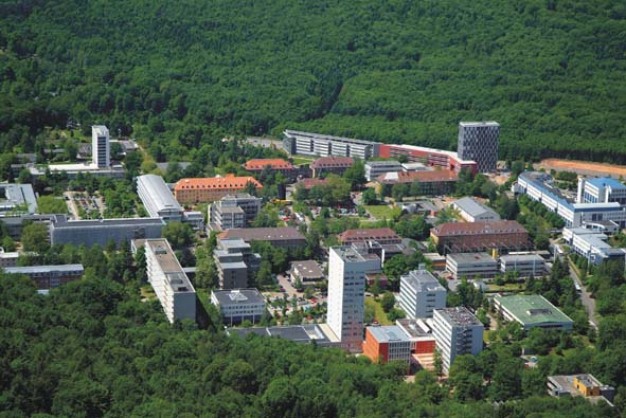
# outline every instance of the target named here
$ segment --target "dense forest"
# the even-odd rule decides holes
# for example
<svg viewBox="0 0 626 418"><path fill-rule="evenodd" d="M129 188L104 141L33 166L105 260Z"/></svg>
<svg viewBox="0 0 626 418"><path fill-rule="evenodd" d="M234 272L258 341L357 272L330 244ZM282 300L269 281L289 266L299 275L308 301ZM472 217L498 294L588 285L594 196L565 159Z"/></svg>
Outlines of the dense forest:
<svg viewBox="0 0 626 418"><path fill-rule="evenodd" d="M86 134L91 123L106 123L115 133L130 134L169 151L159 159L181 159L180 148L197 149L208 135L239 134L277 134L286 127L392 142L454 148L459 120L495 119L502 124L501 159L556 156L626 163L626 6L622 0L516 0L497 3L485 0L300 1L280 0L257 2L248 0L164 1L0 0L0 150L32 152L45 137L46 127L80 126Z"/></svg>
<svg viewBox="0 0 626 418"><path fill-rule="evenodd" d="M451 398L447 387L438 385L435 375L419 371L413 383L403 383L403 367L373 365L367 359L348 356L339 350L251 336L245 340L228 336L213 328L200 330L190 322L178 323L173 327L165 321L158 302L141 303L136 293L114 280L90 278L54 289L48 296L38 295L29 280L3 275L0 279L0 406L0 417L48 416L95 417L171 417L354 417L449 416L480 417L581 417L616 416L617 412L605 405L594 406L581 398L554 399L545 395L543 372L522 371L518 363L508 357L500 363L498 350L478 361L469 356L460 357L473 369L459 369L455 382L455 396ZM495 400L499 391L518 390L515 400L507 402L475 401L482 398L480 373L491 369Z"/></svg>

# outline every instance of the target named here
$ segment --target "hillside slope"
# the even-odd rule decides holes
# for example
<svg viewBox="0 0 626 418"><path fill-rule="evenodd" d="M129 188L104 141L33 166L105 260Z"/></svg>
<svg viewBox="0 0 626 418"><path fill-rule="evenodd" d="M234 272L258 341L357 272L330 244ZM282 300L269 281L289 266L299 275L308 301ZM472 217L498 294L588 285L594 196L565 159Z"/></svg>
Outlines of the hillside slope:
<svg viewBox="0 0 626 418"><path fill-rule="evenodd" d="M460 120L495 119L503 125L501 158L558 156L626 163L626 7L622 1L548 0L493 2L482 0L317 1L186 0L177 2L149 1L22 0L0 2L0 141L5 151L24 142L23 138L47 125L64 126L70 117L86 126L97 120L128 133L131 129L164 144L196 127L252 134L277 133L286 126L379 140L448 147L455 144L457 124Z"/></svg>

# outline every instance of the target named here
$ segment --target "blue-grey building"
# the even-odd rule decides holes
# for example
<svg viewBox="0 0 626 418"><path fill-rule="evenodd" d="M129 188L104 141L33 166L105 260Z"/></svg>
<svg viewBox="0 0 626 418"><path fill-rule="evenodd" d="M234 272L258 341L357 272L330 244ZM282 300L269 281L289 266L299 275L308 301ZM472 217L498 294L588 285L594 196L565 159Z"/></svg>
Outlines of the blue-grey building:
<svg viewBox="0 0 626 418"><path fill-rule="evenodd" d="M500 125L496 122L460 122L459 126L458 147L457 151L459 157L463 160L474 160L477 164L478 171L482 173L495 171L497 167Z"/></svg>
<svg viewBox="0 0 626 418"><path fill-rule="evenodd" d="M37 200L31 184L0 184L0 192L5 196L0 201L0 216L7 216L29 214L33 214L37 212Z"/></svg>
<svg viewBox="0 0 626 418"><path fill-rule="evenodd" d="M149 239L161 237L162 229L165 223L161 218L132 218L110 219L88 220L68 220L65 215L55 215L52 219L49 227L51 244L69 244L91 246L98 244L104 246L111 240L119 246L122 242L134 239Z"/></svg>

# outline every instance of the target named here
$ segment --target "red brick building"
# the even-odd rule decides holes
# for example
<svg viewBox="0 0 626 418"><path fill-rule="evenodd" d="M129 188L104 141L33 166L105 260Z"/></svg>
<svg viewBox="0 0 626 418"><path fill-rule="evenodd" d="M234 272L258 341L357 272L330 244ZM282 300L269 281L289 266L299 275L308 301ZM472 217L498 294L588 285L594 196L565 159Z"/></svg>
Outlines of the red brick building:
<svg viewBox="0 0 626 418"><path fill-rule="evenodd" d="M334 174L341 175L350 167L354 164L353 158L349 157L331 156L323 157L316 160L309 166L312 171L312 177L319 177L324 174L332 173Z"/></svg>
<svg viewBox="0 0 626 418"><path fill-rule="evenodd" d="M503 220L496 221L465 223L445 223L437 226L431 230L431 237L440 254L471 252L489 251L495 249L499 251L516 251L530 248L530 241L528 231L516 221Z"/></svg>
<svg viewBox="0 0 626 418"><path fill-rule="evenodd" d="M389 244L401 244L402 238L394 231L390 228L370 228L366 229L354 229L345 231L338 236L340 243L344 245L355 243L363 243L371 241L375 241L382 245Z"/></svg>
<svg viewBox="0 0 626 418"><path fill-rule="evenodd" d="M396 184L407 184L418 183L420 190L420 194L425 195L438 195L447 194L453 191L458 180L458 176L455 171L443 170L435 170L431 171L403 172L393 172L380 175L376 180L383 187L390 187Z"/></svg>
<svg viewBox="0 0 626 418"><path fill-rule="evenodd" d="M435 149L409 145L385 144L381 144L379 150L379 156L383 158L397 158L401 156L406 156L412 162L420 162L430 166L440 167L457 173L464 169L477 174L477 163L474 161L461 159L456 152Z"/></svg>

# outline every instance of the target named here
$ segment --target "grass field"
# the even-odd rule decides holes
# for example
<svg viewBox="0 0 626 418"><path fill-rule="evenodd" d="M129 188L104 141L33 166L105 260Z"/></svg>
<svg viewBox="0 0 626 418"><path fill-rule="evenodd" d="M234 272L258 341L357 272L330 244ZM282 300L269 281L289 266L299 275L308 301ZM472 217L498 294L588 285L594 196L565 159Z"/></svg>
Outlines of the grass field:
<svg viewBox="0 0 626 418"><path fill-rule="evenodd" d="M314 159L316 158L298 157L292 157L293 163L294 165L309 164L316 160Z"/></svg>
<svg viewBox="0 0 626 418"><path fill-rule="evenodd" d="M157 297L153 289L150 285L145 285L140 288L140 292L142 301L152 301L157 299Z"/></svg>
<svg viewBox="0 0 626 418"><path fill-rule="evenodd" d="M375 318L377 322L381 325L394 325L387 317L387 316L379 302L372 297L366 297L365 301L365 305L368 306L373 307L375 314Z"/></svg>
<svg viewBox="0 0 626 418"><path fill-rule="evenodd" d="M487 283L488 288L487 292L511 292L522 291L526 288L525 287L523 283L508 283L500 286L492 283L488 284Z"/></svg>
<svg viewBox="0 0 626 418"><path fill-rule="evenodd" d="M387 219L392 219L397 209L391 207L387 205L366 205L364 207L369 214L373 217L378 219L378 220L386 218Z"/></svg>

